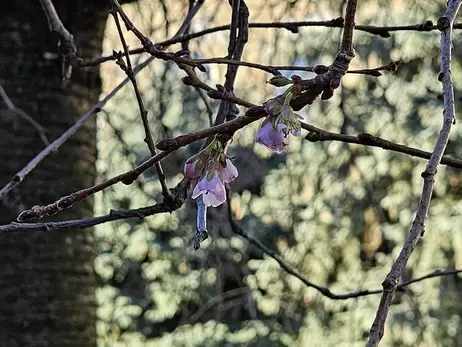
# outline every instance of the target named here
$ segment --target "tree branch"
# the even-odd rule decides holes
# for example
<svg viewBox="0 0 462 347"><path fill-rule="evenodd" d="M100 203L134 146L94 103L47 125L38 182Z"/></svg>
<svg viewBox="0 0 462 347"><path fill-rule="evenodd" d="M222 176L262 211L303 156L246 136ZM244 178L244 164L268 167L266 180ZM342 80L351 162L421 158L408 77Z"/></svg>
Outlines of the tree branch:
<svg viewBox="0 0 462 347"><path fill-rule="evenodd" d="M249 28L258 29L273 28L277 29L279 28L288 30L294 33L298 33L300 27L317 27L340 28L344 28L344 19L340 17L327 21L305 21L283 22L249 23ZM429 32L438 29L430 19L421 24L416 24L401 26L385 26L363 25L356 25L354 29L387 38L391 36L390 32L405 31ZM157 43L157 46L165 48L176 43L186 42L212 33L229 30L231 24L205 29L201 31L184 35ZM110 55L83 61L78 64L82 67L94 66L109 61L114 60L114 56ZM130 54L140 54L145 52L144 47L141 47L130 50ZM454 29L462 29L462 23L458 23L453 26Z"/></svg>
<svg viewBox="0 0 462 347"><path fill-rule="evenodd" d="M118 19L117 11L113 10L110 12L114 19L125 54L126 64L122 58L122 53L113 52L117 58L116 62L126 74L133 86L139 108L145 134L145 138L144 140L150 150L151 156L155 156L157 153L153 138L151 132L147 116L148 112L145 107L141 94L139 90L135 75L134 75L130 58L129 50ZM162 194L167 201L172 202L173 198L167 185L166 181L166 177L160 162L156 162L155 166L157 174L162 190Z"/></svg>
<svg viewBox="0 0 462 347"><path fill-rule="evenodd" d="M37 131L41 139L47 146L49 143L47 136L45 135L46 129L42 126L25 112L21 109L16 107L9 97L1 84L0 85L0 97L6 105L8 110L17 115L21 117L31 124Z"/></svg>
<svg viewBox="0 0 462 347"><path fill-rule="evenodd" d="M357 144L366 146L377 147L396 152L425 159L430 159L431 153L416 148L403 145L366 133L361 133L355 136L353 135L349 135L334 133L321 129L312 125L301 122L302 128L309 131L309 132L305 139L311 142L334 141L340 141L340 142ZM456 168L462 168L462 160L460 159L445 155L441 158L441 163L448 166Z"/></svg>
<svg viewBox="0 0 462 347"><path fill-rule="evenodd" d="M164 140L158 143L157 148L163 151L150 158L135 168L89 188L83 189L63 197L51 204L44 206L35 206L28 210L22 211L16 220L22 222L39 219L45 216L53 215L64 209L69 208L78 202L108 187L120 182L129 185L140 176L139 175L170 154L175 150L195 141L217 134L222 133L224 141L232 137L235 131L263 117L266 113L263 107L250 107L244 116L239 117L232 121L228 122L203 130L198 131L187 135L178 136L177 138Z"/></svg>
<svg viewBox="0 0 462 347"><path fill-rule="evenodd" d="M433 152L430 158L426 168L422 175L424 182L416 216L415 217L411 229L400 253L382 284L383 288L383 292L376 315L370 331L367 347L373 347L378 345L384 333L384 328L390 306L398 284L408 260L412 253L420 237L423 236L425 223L429 208L438 165L441 161L443 154L448 142L451 128L455 118L454 95L451 72L452 25L461 4L462 0L450 0L446 11L438 20L438 27L441 32L441 70L439 78L443 85L444 109L442 127Z"/></svg>
<svg viewBox="0 0 462 347"><path fill-rule="evenodd" d="M326 297L335 300L343 300L378 294L382 293L382 290L365 290L341 294L334 294L329 288L317 284L307 279L283 259L279 254L265 246L262 242L246 233L235 221L232 214L231 207L229 189L226 187L227 201L227 209L228 221L231 227L232 232L242 237L262 252L276 261L280 265L283 270L297 278L308 287L314 288L316 290ZM462 273L462 269L452 269L450 270L438 270L426 275L403 283L397 286L397 290L402 291L411 284L425 280L430 278L455 274Z"/></svg>
<svg viewBox="0 0 462 347"><path fill-rule="evenodd" d="M32 159L29 163L13 176L13 177L0 191L0 200L10 191L23 181L26 176L45 158L50 154L54 152L74 134L78 131L83 124L95 114L99 112L102 107L111 99L130 81L127 77L117 86L103 99L99 101L71 127ZM150 57L144 62L135 67L134 74L136 74L148 65L154 58Z"/></svg>
<svg viewBox="0 0 462 347"><path fill-rule="evenodd" d="M228 50L228 57L235 62L240 62L244 47L248 40L248 25L249 11L247 6L243 0L229 0L232 10L232 18L230 30ZM222 100L219 107L216 119L214 124L217 125L235 118L239 111L236 106L236 105L227 100ZM234 96L234 84L239 65L232 65L228 64L224 86L224 90Z"/></svg>
<svg viewBox="0 0 462 347"><path fill-rule="evenodd" d="M75 44L73 35L66 29L59 17L51 0L40 0L41 5L43 10L44 11L48 21L50 31L54 32L60 37L60 41L58 43L58 50L61 56L62 60L62 76L63 80L67 80L71 77L72 69L72 65L76 63L77 57L77 49Z"/></svg>

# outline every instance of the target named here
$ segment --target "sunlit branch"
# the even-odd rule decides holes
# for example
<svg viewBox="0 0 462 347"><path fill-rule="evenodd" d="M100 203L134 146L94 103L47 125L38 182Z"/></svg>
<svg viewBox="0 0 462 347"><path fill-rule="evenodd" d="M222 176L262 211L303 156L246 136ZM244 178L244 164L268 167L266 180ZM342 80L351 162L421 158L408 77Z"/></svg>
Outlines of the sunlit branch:
<svg viewBox="0 0 462 347"><path fill-rule="evenodd" d="M382 284L383 288L383 292L377 312L370 331L367 347L374 347L378 345L384 333L386 321L393 297L396 291L398 283L406 266L408 260L416 246L418 239L424 235L425 222L428 212L432 195L438 165L441 161L448 142L452 125L455 118L454 93L451 75L452 26L462 1L462 0L449 0L448 7L444 14L439 18L437 26L441 33L441 41L440 45L441 57L441 70L439 78L443 86L443 100L444 107L442 127L434 149L429 160L425 170L421 175L424 181L421 195L418 206L417 212L410 231L401 251Z"/></svg>
<svg viewBox="0 0 462 347"><path fill-rule="evenodd" d="M299 33L299 28L306 27L316 27L343 28L345 20L341 17L327 21L306 21L284 22L254 23L249 23L249 28L257 29L276 28L285 29L295 33ZM355 25L354 30L363 31L386 38L391 36L390 32L407 31L430 32L438 28L432 21L428 20L421 24L415 24L400 26L385 26L363 25ZM207 29L194 33L184 35L157 43L158 47L167 47L174 44L192 40L212 33L229 30L230 24ZM115 59L112 55L109 55L88 60L81 61L78 65L82 67L93 66ZM140 47L130 50L130 54L140 54L145 53L144 47ZM456 29L462 29L462 23L456 23L453 28Z"/></svg>
<svg viewBox="0 0 462 347"><path fill-rule="evenodd" d="M396 152L424 159L430 159L432 153L421 150L417 148L411 147L393 142L373 135L368 133L361 133L357 135L349 135L330 132L309 124L301 122L302 128L309 131L309 132L305 139L311 142L330 141L336 141L373 147L377 147ZM441 160L441 164L456 168L462 168L462 160L460 159L445 155Z"/></svg>
<svg viewBox="0 0 462 347"><path fill-rule="evenodd" d="M151 132L147 115L148 115L148 111L146 109L133 71L128 47L120 25L117 12L113 10L110 12L113 17L116 24L117 30L124 50L126 62L122 59L122 53L113 52L117 58L116 62L125 73L132 83L136 97L145 134L145 138L144 140L148 146L151 156L155 156L157 152ZM162 190L163 196L168 201L173 201L173 197L170 192L166 182L166 177L164 171L160 162L156 162L155 166L157 174Z"/></svg>

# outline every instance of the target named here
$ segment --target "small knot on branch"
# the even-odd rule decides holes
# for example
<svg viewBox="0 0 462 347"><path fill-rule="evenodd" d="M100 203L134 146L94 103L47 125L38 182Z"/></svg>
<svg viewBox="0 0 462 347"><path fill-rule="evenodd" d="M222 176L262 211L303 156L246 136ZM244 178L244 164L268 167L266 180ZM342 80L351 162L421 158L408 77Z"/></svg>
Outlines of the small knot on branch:
<svg viewBox="0 0 462 347"><path fill-rule="evenodd" d="M156 145L156 148L163 151L168 150L174 147L175 147L176 143L175 139L169 138L159 141Z"/></svg>
<svg viewBox="0 0 462 347"><path fill-rule="evenodd" d="M386 291L391 291L398 286L398 281L392 278L389 277L391 277L390 274L389 274L382 283L383 290Z"/></svg>
<svg viewBox="0 0 462 347"><path fill-rule="evenodd" d="M317 65L313 67L313 72L317 74L318 75L326 73L328 71L328 67L324 65L320 64L321 65Z"/></svg>
<svg viewBox="0 0 462 347"><path fill-rule="evenodd" d="M139 175L140 174L134 171L128 175L121 180L122 183L126 185L130 185L131 184L138 178Z"/></svg>
<svg viewBox="0 0 462 347"><path fill-rule="evenodd" d="M332 26L336 27L340 27L340 28L344 26L344 19L343 17L339 17L337 18L336 18L332 20L331 19Z"/></svg>
<svg viewBox="0 0 462 347"><path fill-rule="evenodd" d="M337 53L337 54L335 59L331 67L331 69L338 73L342 74L340 75L344 75L347 73L349 65L352 60L355 56L354 52L350 53L342 50Z"/></svg>
<svg viewBox="0 0 462 347"><path fill-rule="evenodd" d="M451 23L449 18L443 16L439 18L437 22L437 28L439 31L443 31L449 27Z"/></svg>
<svg viewBox="0 0 462 347"><path fill-rule="evenodd" d="M421 30L425 31L429 31L433 30L434 25L432 21L430 20L425 21L421 26L420 25Z"/></svg>
<svg viewBox="0 0 462 347"><path fill-rule="evenodd" d="M298 26L295 25L290 23L286 23L284 26L284 28L295 34L299 33L299 29Z"/></svg>
<svg viewBox="0 0 462 347"><path fill-rule="evenodd" d="M434 170L429 170L427 169L421 173L421 177L425 179L426 178L431 177L436 175L437 171L436 169Z"/></svg>
<svg viewBox="0 0 462 347"><path fill-rule="evenodd" d="M16 220L19 222L26 222L32 220L41 219L40 206L36 205L29 210L26 210L20 213Z"/></svg>

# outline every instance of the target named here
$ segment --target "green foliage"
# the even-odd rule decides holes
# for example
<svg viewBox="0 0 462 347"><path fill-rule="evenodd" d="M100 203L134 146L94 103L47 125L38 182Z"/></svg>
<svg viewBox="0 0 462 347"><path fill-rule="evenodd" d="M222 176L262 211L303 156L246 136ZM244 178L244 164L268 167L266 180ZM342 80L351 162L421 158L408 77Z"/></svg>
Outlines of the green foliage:
<svg viewBox="0 0 462 347"><path fill-rule="evenodd" d="M379 300L378 295L340 301L331 300L284 272L276 262L231 233L225 207L209 210L211 240L195 253L192 248L195 212L192 204L188 203L184 208L170 215L157 215L142 221L130 221L97 227L101 252L95 264L101 280L101 289L98 294L100 346L364 346ZM241 177L233 187L231 208L240 226L248 233L276 251L305 277L338 293L381 288L380 284L398 253L409 230L421 190L424 161L381 149L331 142L311 142L291 137L290 152L279 157L271 157L265 149L254 146L255 124L237 132L229 153L241 153L235 161L245 160L244 150L253 148L257 156L250 161L261 169L255 170L249 165L238 166ZM380 77L347 75L332 99L323 103L319 100L301 113L308 122L330 131L352 134L367 132L400 143L426 150L432 150L442 121L441 92L437 79L439 34L435 32L397 32L387 39L355 31L355 68L375 67L400 59L405 62L396 73L385 73ZM458 275L422 281L397 294L388 321L382 346L460 346L462 332L460 328L462 285ZM425 235L411 259L403 281L443 268L462 267L462 261L460 175L455 169L440 167ZM158 61L140 77L153 131L157 139L208 127L209 121L204 103L195 90L179 83L182 73L176 66ZM330 64L338 46L340 30L330 28L302 28L299 35L272 29L252 31L244 59L266 64ZM107 108L107 118L100 118L99 167L102 178L111 176L135 165L148 156L135 100L128 86L125 93ZM359 2L357 24L389 25L421 23L428 18L435 22L443 8L425 1L405 2L367 2ZM99 198L98 212L102 213L111 208L133 208L161 201L160 188L153 170L131 187L117 186ZM340 1L294 1L282 12L278 1L266 1L267 14L256 14L256 21L267 15L273 20L331 19L340 16ZM255 103L262 103L277 92L275 87L265 84L268 74L240 67L235 93ZM170 187L181 179L183 161L198 150L199 145L192 145L166 159L164 165ZM226 45L227 35L224 31L191 43L191 51L209 57ZM224 69L210 65L209 73L200 75L208 84L224 83ZM455 126L448 153L462 156L459 144L462 130ZM198 15L197 22L205 21L214 4L205 2L203 15ZM453 59L453 76L461 76L460 60ZM181 16L177 13L169 19L170 27L180 24ZM222 25L227 11L224 16L207 26ZM456 96L460 89L460 79L455 78ZM243 179L256 184L241 188ZM215 111L219 103L210 101Z"/></svg>

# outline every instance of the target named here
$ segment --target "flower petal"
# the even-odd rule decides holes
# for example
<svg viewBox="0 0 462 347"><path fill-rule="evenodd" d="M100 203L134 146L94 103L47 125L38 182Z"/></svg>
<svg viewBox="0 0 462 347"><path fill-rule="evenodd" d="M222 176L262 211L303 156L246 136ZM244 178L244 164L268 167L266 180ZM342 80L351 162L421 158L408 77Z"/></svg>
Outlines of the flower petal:
<svg viewBox="0 0 462 347"><path fill-rule="evenodd" d="M238 171L236 167L233 164L230 159L226 158L226 166L224 167L220 167L219 172L220 177L223 182L225 183L229 183L234 181L238 176Z"/></svg>
<svg viewBox="0 0 462 347"><path fill-rule="evenodd" d="M186 177L191 179L199 177L201 173L200 170L198 170L196 169L197 165L197 161L190 163L186 163L184 167L184 174Z"/></svg>
<svg viewBox="0 0 462 347"><path fill-rule="evenodd" d="M261 126L256 136L256 142L268 148L273 152L280 153L287 150L288 144L288 140L281 131L286 127L282 124L278 124L279 131L274 130L273 125L269 122Z"/></svg>
<svg viewBox="0 0 462 347"><path fill-rule="evenodd" d="M215 207L223 203L226 199L225 188L219 177L217 172L215 172L211 180L207 180L207 175L203 177L197 184L194 189L192 196L194 199L202 195L203 201L206 206L211 206Z"/></svg>

